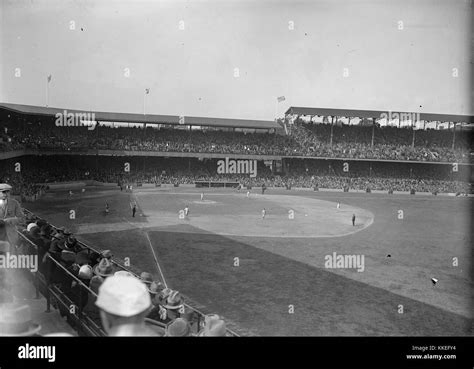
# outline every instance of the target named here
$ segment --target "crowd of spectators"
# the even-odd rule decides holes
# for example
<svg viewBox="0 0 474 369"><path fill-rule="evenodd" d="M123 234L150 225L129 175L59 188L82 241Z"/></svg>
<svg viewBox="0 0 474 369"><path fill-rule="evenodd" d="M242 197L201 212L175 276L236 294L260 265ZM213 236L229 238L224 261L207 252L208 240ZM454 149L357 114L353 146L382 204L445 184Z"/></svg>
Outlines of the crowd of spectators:
<svg viewBox="0 0 474 369"><path fill-rule="evenodd" d="M441 130L416 130L414 146L412 146L412 129L391 127L374 127L374 144L372 145L372 127L342 125L333 127L333 139L330 139L331 124L309 124L297 120L291 127L289 135L273 133L250 133L219 130L198 130L162 128L130 128L124 127L114 128L100 124L93 130L89 130L85 127L56 127L52 122L12 126L0 138L0 150L5 151L22 148L53 151L121 150L155 152L242 154L316 157L437 162L470 162L470 132L459 132L456 147L452 149L452 132Z"/></svg>
<svg viewBox="0 0 474 369"><path fill-rule="evenodd" d="M411 129L390 127L378 128L374 134L374 145L371 141L372 128L343 125L333 127L333 137L331 145L330 133L331 125L327 124L307 124L296 121L291 128L291 134L300 145L305 156L336 158L387 160L398 160L432 162L469 162L470 156L469 146L466 142L468 135L460 135L461 143L453 150L451 144L447 142L446 138L452 138L452 132L438 131L434 135L433 130L419 130L416 134L419 138L412 147L412 133ZM432 139L437 137L439 140Z"/></svg>
<svg viewBox="0 0 474 369"><path fill-rule="evenodd" d="M383 190L429 192L471 193L470 176L469 167L459 167L459 172L453 172L452 165L427 164L418 164L351 161L347 173L343 169L343 162L339 160L291 159L284 173L276 173L262 162L258 163L257 177L253 178L246 174L217 174L216 159L203 160L184 158L141 158L58 156L54 155L41 157L33 156L22 159L23 172L17 173L13 170L16 159L11 159L0 162L0 171L3 175L2 180L12 184L16 195L21 194L24 200L32 199L28 196L31 192L42 193L53 182L85 181L90 180L121 185L131 184L135 186L139 184L193 184L197 182L232 182L247 187L260 187L264 182L267 187L290 187L342 189L346 187L359 190ZM130 166L130 172L123 171L125 160Z"/></svg>
<svg viewBox="0 0 474 369"><path fill-rule="evenodd" d="M73 328L78 328L77 320L71 319L71 304L110 336L227 336L226 322L216 314L212 314L198 317L198 313L186 304L183 295L178 291L170 289L157 280L148 271L137 274L115 262L110 250L96 252L78 241L71 232L64 228L55 228L44 220L27 213L25 227L21 230L24 240L17 246L22 254L31 254L33 245L39 261L38 271L43 277L48 287L59 291L66 298L63 302L53 299L52 303ZM13 296L8 297L9 286L2 283L3 292L0 304L13 303ZM70 301L65 306L64 301Z"/></svg>

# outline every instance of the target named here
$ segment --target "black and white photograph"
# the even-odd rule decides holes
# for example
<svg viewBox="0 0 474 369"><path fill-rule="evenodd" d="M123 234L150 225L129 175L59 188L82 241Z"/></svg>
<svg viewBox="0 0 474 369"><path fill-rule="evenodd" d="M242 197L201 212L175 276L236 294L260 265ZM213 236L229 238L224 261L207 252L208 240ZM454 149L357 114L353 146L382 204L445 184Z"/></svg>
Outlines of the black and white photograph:
<svg viewBox="0 0 474 369"><path fill-rule="evenodd" d="M0 0L0 368L284 367L388 367L473 368L474 304L472 135L474 125L473 0Z"/></svg>

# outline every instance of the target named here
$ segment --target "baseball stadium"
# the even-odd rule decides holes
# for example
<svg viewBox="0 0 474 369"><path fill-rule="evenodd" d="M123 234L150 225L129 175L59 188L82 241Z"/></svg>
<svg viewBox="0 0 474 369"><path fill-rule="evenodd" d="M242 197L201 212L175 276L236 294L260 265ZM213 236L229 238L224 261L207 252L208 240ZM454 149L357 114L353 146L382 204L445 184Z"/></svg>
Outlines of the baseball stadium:
<svg viewBox="0 0 474 369"><path fill-rule="evenodd" d="M51 312L56 308L80 335L105 335L101 324L89 302L96 298L90 275L81 276L83 266L97 262L104 251L111 253L114 268L138 275L145 272L164 289L159 293L179 292L177 304L184 310L170 309L167 318L152 320L157 328L166 329L172 316L186 316L196 333L207 315L218 315L225 324L227 335L249 336L472 335L472 274L470 233L471 177L468 146L473 117L425 115L420 120L460 121L444 131L380 126L376 121L381 112L290 108L282 121L249 121L226 119L129 115L117 113L96 113L96 126L56 126L56 116L62 109L3 104L2 177L24 209L24 223L18 225L22 250L49 256L51 265L41 267L28 284L17 288L42 295ZM331 123L315 123L313 118L331 113ZM424 144L429 139L450 144L436 149ZM337 152L337 147L364 146L365 150ZM341 117L350 117L361 120L359 126L343 123ZM392 139L405 136L411 138L404 147ZM373 157L359 158L356 152L372 153ZM51 246L57 238L66 245ZM83 287L79 294L70 284ZM361 142L352 142L352 136L361 137ZM71 313L66 307L81 306ZM76 257L65 258L65 252Z"/></svg>
<svg viewBox="0 0 474 369"><path fill-rule="evenodd" d="M346 1L177 1L3 0L0 9L0 336L293 337L325 337L465 337L473 335L474 273L472 249L472 138L474 122L472 95L471 14L473 4L467 1L433 0L414 2L408 0Z"/></svg>

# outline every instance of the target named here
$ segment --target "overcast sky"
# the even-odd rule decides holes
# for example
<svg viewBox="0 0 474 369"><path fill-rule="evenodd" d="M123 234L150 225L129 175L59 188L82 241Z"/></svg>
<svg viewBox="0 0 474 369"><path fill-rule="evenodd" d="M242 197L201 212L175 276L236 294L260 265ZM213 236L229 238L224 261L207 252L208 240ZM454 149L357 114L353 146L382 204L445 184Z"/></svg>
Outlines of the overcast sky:
<svg viewBox="0 0 474 369"><path fill-rule="evenodd" d="M470 17L471 2L462 0L334 0L306 1L282 0L142 1L1 0L0 100L4 102L46 106L47 75L53 75L49 87L49 106L85 110L143 113L145 88L151 89L145 104L146 113L272 120L278 107L279 116L290 106L469 114L474 112L470 104L472 93ZM287 100L277 105L277 96L285 96ZM238 67L239 77L233 76Z"/></svg>

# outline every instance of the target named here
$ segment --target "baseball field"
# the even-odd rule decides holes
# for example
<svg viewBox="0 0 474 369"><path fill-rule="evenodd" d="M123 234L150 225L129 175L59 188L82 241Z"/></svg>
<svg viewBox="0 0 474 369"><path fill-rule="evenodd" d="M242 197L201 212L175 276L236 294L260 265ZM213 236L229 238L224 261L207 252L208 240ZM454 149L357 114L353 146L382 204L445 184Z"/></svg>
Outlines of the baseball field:
<svg viewBox="0 0 474 369"><path fill-rule="evenodd" d="M206 313L216 313L224 317L229 327L242 335L287 336L447 336L472 334L473 302L473 278L470 213L473 198L354 193L268 190L263 196L259 191L239 192L235 189L141 188L128 192L115 188L86 187L85 193L75 189L71 196L66 190L51 190L39 201L24 206L57 226L66 226L82 241L97 248L112 250L117 260L128 260L139 270L148 271L171 288L178 290L191 302ZM136 217L132 217L131 205L135 201L137 205ZM180 211L187 207L189 211L187 217ZM105 214L106 201L111 211Z"/></svg>

